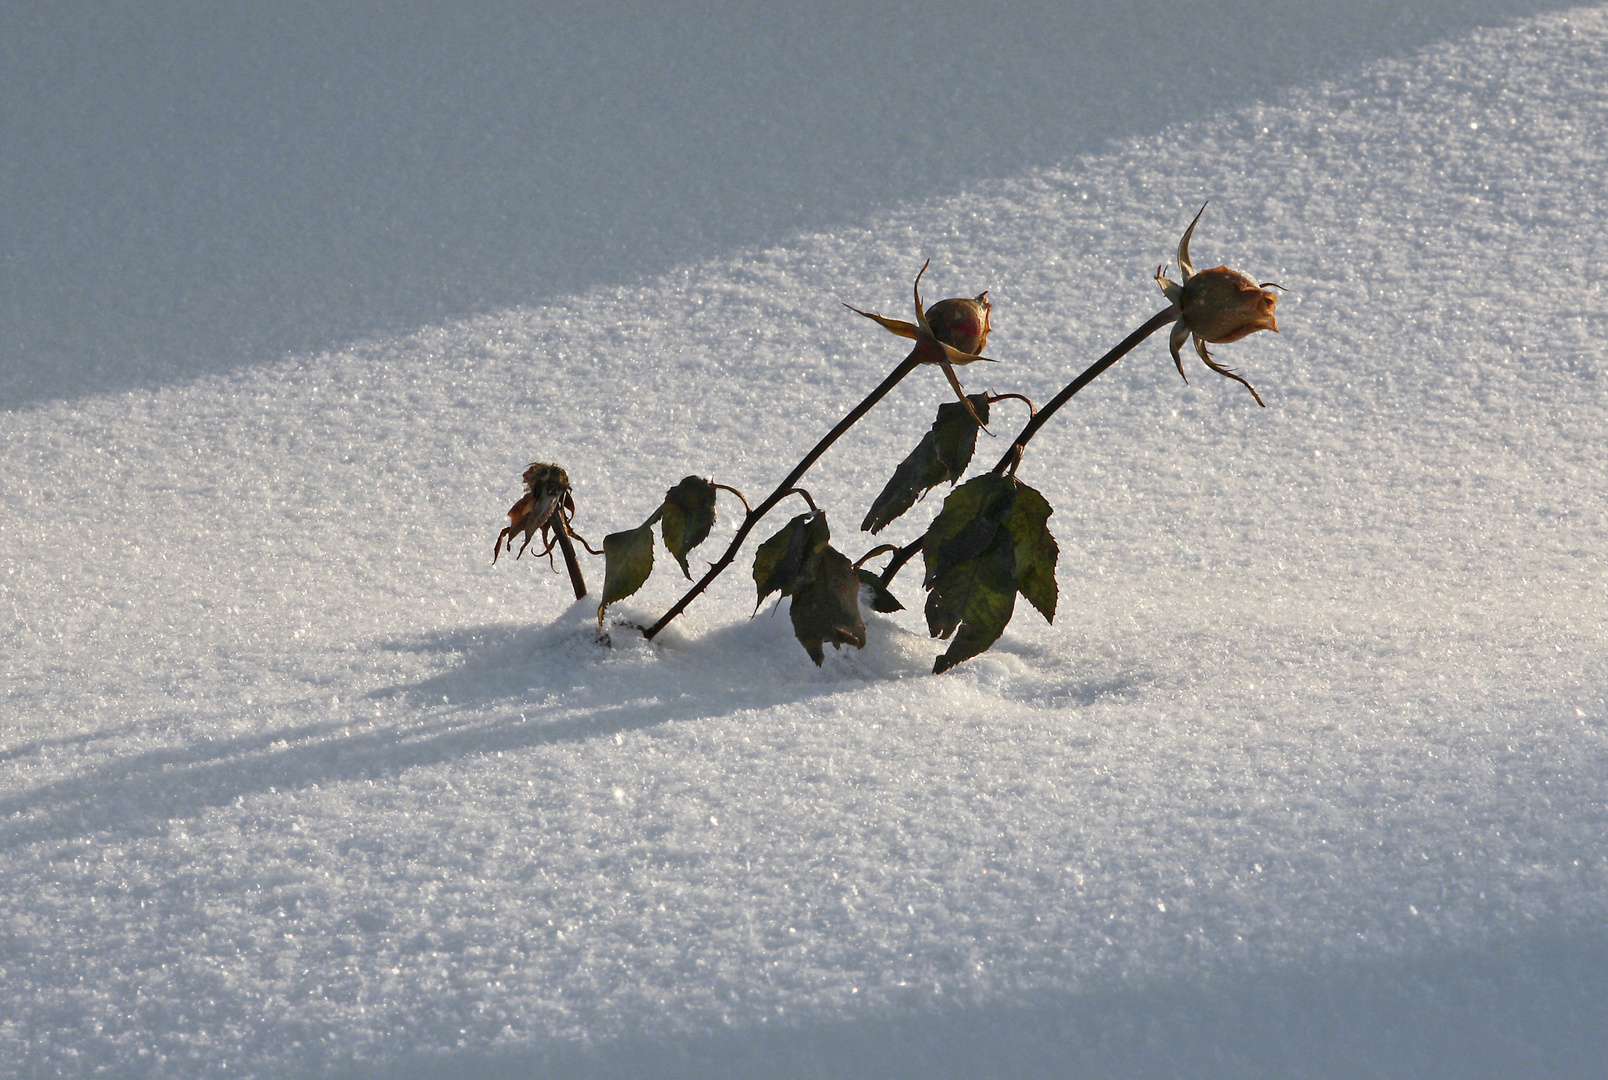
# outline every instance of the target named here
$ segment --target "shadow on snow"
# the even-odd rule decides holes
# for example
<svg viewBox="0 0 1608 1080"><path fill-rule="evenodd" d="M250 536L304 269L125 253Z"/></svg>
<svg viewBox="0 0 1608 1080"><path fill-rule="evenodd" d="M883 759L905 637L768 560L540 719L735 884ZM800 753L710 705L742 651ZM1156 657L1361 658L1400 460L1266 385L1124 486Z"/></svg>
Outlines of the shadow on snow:
<svg viewBox="0 0 1608 1080"><path fill-rule="evenodd" d="M1387 960L1296 963L1274 971L1232 973L1155 985L1041 995L1020 1003L945 1007L938 998L912 1008L874 1007L858 1019L776 1022L756 1029L618 1038L586 1047L550 1045L507 1054L425 1053L339 1074L347 1080L540 1080L611 1080L646 1076L711 1080L833 1078L1009 1080L1092 1078L1166 1080L1354 1080L1358 1077L1475 1080L1530 1076L1574 1080L1603 1077L1608 1052L1608 942L1599 926L1572 933L1533 934L1487 946ZM444 1046L459 1037L456 1028L440 1032Z"/></svg>
<svg viewBox="0 0 1608 1080"><path fill-rule="evenodd" d="M1010 0L989 4L827 0L813 5L717 2L665 16L653 5L608 5L549 12L538 4L486 3L441 15L422 3L164 5L142 0L111 6L64 3L9 6L0 17L0 95L7 103L0 253L9 273L0 297L0 407L171 382L572 292L623 283L807 232L869 222L880 208L949 195L977 183L1069 163L1110 143L1228 110L1489 24L1572 6L1565 0L1360 0L1340 5L1228 0L1188 8L1156 0L1117 5ZM1204 197L1180 179L1180 207Z"/></svg>
<svg viewBox="0 0 1608 1080"><path fill-rule="evenodd" d="M620 623L634 618L629 609L613 608L612 647L599 644L594 601L578 601L549 626L482 626L389 643L387 649L459 657L448 670L414 683L387 687L338 706L321 697L263 708L269 718L288 712L317 718L243 735L202 740L129 754L0 801L0 848L103 832L135 836L250 794L322 784L390 778L410 769L480 755L597 739L632 730L765 710L888 682L926 676L938 645L873 615L867 649L828 651L825 667L815 668L794 641L786 612L774 611L688 639L672 627L653 644ZM1056 684L1055 704L1075 708L1134 693L1144 674L1113 678L1105 667ZM38 752L40 744L0 750L0 760Z"/></svg>

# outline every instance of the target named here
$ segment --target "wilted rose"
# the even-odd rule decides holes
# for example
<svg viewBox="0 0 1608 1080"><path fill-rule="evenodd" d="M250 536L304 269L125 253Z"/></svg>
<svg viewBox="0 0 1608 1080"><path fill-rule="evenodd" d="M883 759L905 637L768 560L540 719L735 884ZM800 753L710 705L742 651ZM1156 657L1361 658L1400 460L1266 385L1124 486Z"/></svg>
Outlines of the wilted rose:
<svg viewBox="0 0 1608 1080"><path fill-rule="evenodd" d="M510 551L515 537L523 535L524 542L516 556L520 557L539 531L547 541L547 547L541 554L550 554L558 528L567 528L567 517L575 511L566 471L556 464L532 462L522 476L528 491L507 513L511 523L499 533L494 549L494 564L505 540Z"/></svg>
<svg viewBox="0 0 1608 1080"><path fill-rule="evenodd" d="M1187 251L1193 231L1205 209L1204 205L1183 235L1176 258L1184 279L1181 285L1166 276L1163 268L1157 268L1156 281L1166 297L1178 310L1179 316L1170 335L1169 348L1179 372L1187 381L1180 354L1181 347L1193 336L1196 351L1209 368L1246 386L1260 406L1264 404L1258 393L1244 378L1214 361L1205 344L1232 343L1262 329L1278 331L1274 314L1277 297L1267 286L1282 287L1270 282L1259 284L1239 271L1223 266L1196 272Z"/></svg>
<svg viewBox="0 0 1608 1080"><path fill-rule="evenodd" d="M1198 272L1184 284L1179 305L1183 319L1195 336L1206 342L1216 344L1235 342L1259 330L1278 330L1274 313L1277 296L1245 275L1226 266L1221 266Z"/></svg>

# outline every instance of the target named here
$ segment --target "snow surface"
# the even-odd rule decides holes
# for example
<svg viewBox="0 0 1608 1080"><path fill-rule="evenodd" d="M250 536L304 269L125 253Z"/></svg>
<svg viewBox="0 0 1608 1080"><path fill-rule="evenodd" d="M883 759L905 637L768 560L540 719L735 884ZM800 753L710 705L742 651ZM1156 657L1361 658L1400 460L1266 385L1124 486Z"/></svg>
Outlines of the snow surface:
<svg viewBox="0 0 1608 1080"><path fill-rule="evenodd" d="M1261 67L1251 93L1229 93L1188 63L1061 164L1005 155L1014 172L967 174L781 237L742 228L636 279L605 259L524 304L263 363L232 353L105 373L96 357L9 370L0 457L0 1071L13 1076L1073 1076L1608 1076L1608 307L1600 268L1608 262L1608 7L1545 12L1468 18L1392 52L1340 32L1310 79ZM529 459L565 464L588 537L636 525L680 476L700 472L760 495L903 351L839 301L905 317L910 277L929 256L928 298L992 290L997 367L965 369L968 384L1045 398L1162 303L1149 276L1208 197L1193 254L1285 284L1281 328L1220 350L1269 403L1193 364L1182 384L1159 337L1099 380L1034 441L1020 474L1054 504L1063 601L1054 627L1025 607L991 653L934 678L914 567L894 587L913 611L869 618L870 643L814 667L736 567L653 646L620 629L600 648L591 611L542 560L490 564L490 546ZM807 477L851 557L871 546L852 526L949 391L920 371ZM661 551L659 573L623 612L653 618L683 584ZM930 499L888 533L914 537L937 504ZM130 314L132 337L167 340Z"/></svg>

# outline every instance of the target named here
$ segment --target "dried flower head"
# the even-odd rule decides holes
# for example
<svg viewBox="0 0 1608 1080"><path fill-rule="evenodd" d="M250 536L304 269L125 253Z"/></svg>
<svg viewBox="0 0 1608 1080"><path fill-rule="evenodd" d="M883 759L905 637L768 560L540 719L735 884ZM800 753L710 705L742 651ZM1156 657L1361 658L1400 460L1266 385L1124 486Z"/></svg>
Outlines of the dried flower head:
<svg viewBox="0 0 1608 1080"><path fill-rule="evenodd" d="M1233 343L1261 329L1278 331L1274 313L1277 297L1269 288L1284 288L1271 281L1259 284L1241 272L1222 266L1196 272L1187 249L1194 229L1204 211L1204 204L1182 236L1176 256L1184 283L1175 283L1158 267L1155 280L1167 298L1180 312L1168 344L1180 374L1187 382L1179 351L1192 335L1197 352L1209 368L1246 386L1260 406L1264 404L1255 389L1241 376L1214 361L1205 344Z"/></svg>
<svg viewBox="0 0 1608 1080"><path fill-rule="evenodd" d="M507 512L511 524L499 533L494 549L494 564L505 541L511 551L515 536L524 535L524 541L515 558L521 557L539 531L546 546L539 554L550 556L557 539L556 529L562 528L574 535L567 522L575 510L566 471L556 464L532 462L523 475L527 493Z"/></svg>
<svg viewBox="0 0 1608 1080"><path fill-rule="evenodd" d="M980 427L985 427L967 396L953 368L980 360L994 362L980 354L986 343L989 331L991 307L986 291L974 298L952 298L937 302L930 308L924 308L919 290L920 279L930 264L930 259L917 274L913 288L916 323L887 318L844 304L851 310L877 322L893 334L916 341L914 354L919 361L940 366L958 398Z"/></svg>
<svg viewBox="0 0 1608 1080"><path fill-rule="evenodd" d="M936 340L971 358L954 362L969 363L980 354L986 343L990 329L991 308L986 291L974 298L952 298L939 301L926 310L926 319Z"/></svg>

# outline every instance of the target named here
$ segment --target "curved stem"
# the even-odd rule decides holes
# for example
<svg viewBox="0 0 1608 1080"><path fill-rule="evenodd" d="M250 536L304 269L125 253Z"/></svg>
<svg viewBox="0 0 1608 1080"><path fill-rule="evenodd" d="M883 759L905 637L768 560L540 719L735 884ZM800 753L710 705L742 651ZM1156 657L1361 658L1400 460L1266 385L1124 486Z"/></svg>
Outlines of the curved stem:
<svg viewBox="0 0 1608 1080"><path fill-rule="evenodd" d="M819 513L819 508L805 488L795 487L784 493L784 497L788 495L798 495L806 502L809 508L812 513Z"/></svg>
<svg viewBox="0 0 1608 1080"><path fill-rule="evenodd" d="M1154 315L1079 375L1039 411L1035 411L992 471L1001 475L1013 475L1026 445L1050 417L1093 380L1113 365L1153 333L1177 320L1179 313L1175 306L1170 305ZM880 584L886 589L904 565L923 548L926 537L924 533L898 551L880 576Z"/></svg>
<svg viewBox="0 0 1608 1080"><path fill-rule="evenodd" d="M991 405L999 401L1011 399L1020 400L1027 404L1031 416L1036 415L1037 408L1030 398L1025 395L1018 393L990 394L987 399Z"/></svg>
<svg viewBox="0 0 1608 1080"><path fill-rule="evenodd" d="M906 563L917 553L922 549L927 535L923 533L905 547L897 549L896 553L885 568L879 580L883 588L887 588L893 579Z"/></svg>
<svg viewBox="0 0 1608 1080"><path fill-rule="evenodd" d="M731 486L715 482L711 482L711 487L720 490L725 490L737 496L744 506L747 513L752 513L752 508L741 491Z"/></svg>
<svg viewBox="0 0 1608 1080"><path fill-rule="evenodd" d="M900 550L896 545L885 543L871 549L852 564L857 569L861 568L863 564L881 554L888 553L896 553Z"/></svg>
<svg viewBox="0 0 1608 1080"><path fill-rule="evenodd" d="M1176 306L1170 305L1154 315L1078 376L1030 419L992 471L998 474L1013 473L1026 445L1049 418L1087 385L1157 330L1178 320L1179 312Z"/></svg>
<svg viewBox="0 0 1608 1080"><path fill-rule="evenodd" d="M782 481L769 497L746 515L724 554L697 583L690 588L654 625L643 633L650 641L686 608L734 559L743 542L762 517L788 494L802 476L827 449L921 363L919 348L904 360L827 434Z"/></svg>

